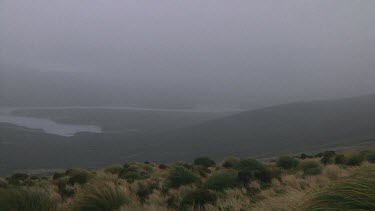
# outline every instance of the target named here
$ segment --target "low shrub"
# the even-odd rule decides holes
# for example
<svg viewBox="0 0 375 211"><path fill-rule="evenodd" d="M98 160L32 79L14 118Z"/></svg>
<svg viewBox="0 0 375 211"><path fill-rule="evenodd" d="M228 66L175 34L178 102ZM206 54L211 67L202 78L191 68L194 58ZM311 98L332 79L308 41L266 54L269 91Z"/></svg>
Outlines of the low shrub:
<svg viewBox="0 0 375 211"><path fill-rule="evenodd" d="M335 156L336 155L335 151L324 151L326 152L321 152L315 155L314 157L318 157L331 156Z"/></svg>
<svg viewBox="0 0 375 211"><path fill-rule="evenodd" d="M170 208L174 208L174 209L178 208L181 204L180 202L181 200L180 196L177 194L173 194L175 195L171 195L168 197L166 203L167 201L167 206Z"/></svg>
<svg viewBox="0 0 375 211"><path fill-rule="evenodd" d="M74 196L75 192L75 189L73 187L69 186L65 186L67 185L63 186L58 186L58 192L62 198L63 199L69 198L73 196Z"/></svg>
<svg viewBox="0 0 375 211"><path fill-rule="evenodd" d="M59 179L66 176L66 173L59 172L55 172L57 173L54 173L52 179L55 180Z"/></svg>
<svg viewBox="0 0 375 211"><path fill-rule="evenodd" d="M67 174L69 175L69 179L68 183L72 185L76 184L80 184L81 185L86 183L95 176L90 172L86 170L80 169L75 169L70 171L69 172L65 174Z"/></svg>
<svg viewBox="0 0 375 211"><path fill-rule="evenodd" d="M283 156L279 158L276 164L279 167L283 169L288 170L292 169L298 166L299 162L298 160L292 157L288 156Z"/></svg>
<svg viewBox="0 0 375 211"><path fill-rule="evenodd" d="M309 158L313 158L313 156L305 154L306 153L301 153L300 158L301 159L303 160Z"/></svg>
<svg viewBox="0 0 375 211"><path fill-rule="evenodd" d="M147 164L143 164L137 163L139 164L132 163L134 164L128 164L119 174L119 178L125 179L126 180L130 183L132 183L137 180L143 180L149 178L152 172L153 172L153 168L149 165Z"/></svg>
<svg viewBox="0 0 375 211"><path fill-rule="evenodd" d="M0 178L0 188L7 188L9 184L8 183L4 178Z"/></svg>
<svg viewBox="0 0 375 211"><path fill-rule="evenodd" d="M305 162L301 162L299 166L300 168L304 173L304 175L316 175L321 174L321 167L319 163L315 161L303 161Z"/></svg>
<svg viewBox="0 0 375 211"><path fill-rule="evenodd" d="M213 204L215 203L217 199L217 195L215 193L205 189L198 189L193 191L192 191L185 195L183 198L180 206L182 210L183 209L190 208L190 206L194 206L196 208L202 207L207 204Z"/></svg>
<svg viewBox="0 0 375 211"><path fill-rule="evenodd" d="M161 164L157 167L160 167L158 168L163 170L168 168L168 166L164 164Z"/></svg>
<svg viewBox="0 0 375 211"><path fill-rule="evenodd" d="M86 211L93 211L97 210L104 211L110 211L117 210L123 206L129 203L130 201L127 196L125 190L121 187L110 182L96 181L84 185L82 189L78 192L75 198L73 199L71 207L73 210Z"/></svg>
<svg viewBox="0 0 375 211"><path fill-rule="evenodd" d="M211 170L206 167L202 166L194 166L192 169L193 172L198 174L203 177L207 177L210 172L211 174Z"/></svg>
<svg viewBox="0 0 375 211"><path fill-rule="evenodd" d="M366 155L366 160L371 163L375 163L375 152L372 152Z"/></svg>
<svg viewBox="0 0 375 211"><path fill-rule="evenodd" d="M207 157L198 157L200 158L196 158L194 161L194 165L198 165L206 167L211 167L216 166L216 165L215 161Z"/></svg>
<svg viewBox="0 0 375 211"><path fill-rule="evenodd" d="M170 170L168 177L169 182L171 186L176 188L181 186L191 184L196 182L199 181L199 176L194 173L188 169L184 167L180 166L174 166L173 169Z"/></svg>
<svg viewBox="0 0 375 211"><path fill-rule="evenodd" d="M345 164L346 160L346 159L345 155L341 154L340 154L336 156L335 159L335 164Z"/></svg>
<svg viewBox="0 0 375 211"><path fill-rule="evenodd" d="M138 198L142 204L146 202L146 201L149 197L149 195L153 193L154 190L158 188L159 185L158 184L153 182L149 183L143 183L139 182L138 184L138 188L136 192L136 194Z"/></svg>
<svg viewBox="0 0 375 211"><path fill-rule="evenodd" d="M247 186L248 186L248 183L249 185L251 181L254 177L254 173L251 171L247 170L243 170L238 172L238 178L241 184L242 182L242 185Z"/></svg>
<svg viewBox="0 0 375 211"><path fill-rule="evenodd" d="M243 159L245 160L240 160L240 161L235 167L236 170L240 172L241 171L245 171L252 172L254 180L255 179L257 179L264 183L270 183L272 178L272 173L269 168L262 163L256 160L252 159Z"/></svg>
<svg viewBox="0 0 375 211"><path fill-rule="evenodd" d="M207 179L203 186L204 187L208 189L219 191L222 191L228 188L236 187L239 184L238 175L237 171L233 170L222 170L220 171L215 173Z"/></svg>
<svg viewBox="0 0 375 211"><path fill-rule="evenodd" d="M364 156L358 153L354 154L353 154L347 157L345 164L351 166L357 166L361 165L361 164L364 160Z"/></svg>
<svg viewBox="0 0 375 211"><path fill-rule="evenodd" d="M235 157L228 157L230 158L226 158L223 163L222 166L226 168L232 168L237 165L240 161L240 159Z"/></svg>
<svg viewBox="0 0 375 211"><path fill-rule="evenodd" d="M30 211L52 210L56 210L57 206L57 201L50 196L50 194L40 189L28 188L15 188L13 189L0 189L0 207L2 211L13 211L17 210Z"/></svg>
<svg viewBox="0 0 375 211"><path fill-rule="evenodd" d="M125 179L127 182L132 183L137 180L143 180L148 178L151 176L146 172L142 171L140 172L134 171L130 171L128 172L127 172L120 174L120 178Z"/></svg>
<svg viewBox="0 0 375 211"><path fill-rule="evenodd" d="M109 166L104 169L104 172L117 175L118 174L123 170L123 166L118 164L117 165L113 165Z"/></svg>
<svg viewBox="0 0 375 211"><path fill-rule="evenodd" d="M23 181L28 179L29 177L29 175L22 173L16 173L12 175L11 178L15 180L18 180Z"/></svg>
<svg viewBox="0 0 375 211"><path fill-rule="evenodd" d="M184 167L190 170L193 168L193 165L192 165L188 163L183 162L179 162L175 164L175 165Z"/></svg>
<svg viewBox="0 0 375 211"><path fill-rule="evenodd" d="M329 164L333 164L335 161L335 156L336 158L335 154L327 154L323 156L320 160L321 163L325 165Z"/></svg>

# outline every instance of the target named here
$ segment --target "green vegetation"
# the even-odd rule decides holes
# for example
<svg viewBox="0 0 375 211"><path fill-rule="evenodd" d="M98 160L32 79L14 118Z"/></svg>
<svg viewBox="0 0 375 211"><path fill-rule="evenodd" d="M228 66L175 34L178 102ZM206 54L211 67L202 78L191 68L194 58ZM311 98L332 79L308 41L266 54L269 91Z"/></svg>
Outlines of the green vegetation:
<svg viewBox="0 0 375 211"><path fill-rule="evenodd" d="M56 173L48 177L38 177L21 173L16 174L4 179L0 177L0 210L10 211L17 210L34 211L38 210L65 211L108 210L112 211L137 210L281 210L336 210L367 210L374 205L374 189L375 165L370 162L364 162L354 165L345 161L338 164L334 163L323 165L321 159L328 155L322 152L320 157L306 157L302 159L282 156L276 161L262 162L258 160L233 158L227 159L220 165L213 167L208 167L200 162L189 163L183 162L168 165L159 165L152 162L138 163L127 163L123 165L113 165L97 170L69 169L64 172ZM366 152L335 154L334 161L341 155L348 159L360 155L366 159L375 152L371 149ZM207 164L207 159L194 159L202 161ZM223 166L225 162L232 164Z"/></svg>
<svg viewBox="0 0 375 211"><path fill-rule="evenodd" d="M87 211L110 211L117 210L124 205L128 204L129 200L126 195L126 191L121 187L110 182L95 181L95 182L85 185L80 191L74 199L72 205L72 210Z"/></svg>
<svg viewBox="0 0 375 211"><path fill-rule="evenodd" d="M234 167L237 171L242 172L247 172L251 173L253 179L256 179L262 181L260 182L268 183L271 181L272 177L272 173L270 169L267 166L260 162L256 160L252 159L243 159L236 165Z"/></svg>
<svg viewBox="0 0 375 211"><path fill-rule="evenodd" d="M219 191L222 191L228 188L232 188L237 186L238 184L238 175L237 171L233 170L222 170L215 173L207 179L203 186L204 187L208 189Z"/></svg>
<svg viewBox="0 0 375 211"><path fill-rule="evenodd" d="M304 172L304 175L317 175L321 173L321 167L319 163L315 161L311 160L312 161L307 161L301 162L300 167L299 165L300 169Z"/></svg>
<svg viewBox="0 0 375 211"><path fill-rule="evenodd" d="M283 169L288 170L292 169L298 166L299 162L298 160L292 157L288 156L282 156L282 158L281 156L277 162L277 166Z"/></svg>
<svg viewBox="0 0 375 211"><path fill-rule="evenodd" d="M86 170L80 169L70 169L65 172L66 173L64 174L69 176L69 180L68 183L72 185L77 184L82 184L80 185L87 183L92 177L93 179L93 173L90 172Z"/></svg>
<svg viewBox="0 0 375 211"><path fill-rule="evenodd" d="M361 165L361 164L364 160L365 159L364 156L359 153L357 153L350 155L346 160L346 164L352 166L357 166Z"/></svg>
<svg viewBox="0 0 375 211"><path fill-rule="evenodd" d="M373 210L375 207L375 168L364 168L357 174L351 177L346 178L338 182L333 184L326 189L318 193L308 204L306 210Z"/></svg>
<svg viewBox="0 0 375 211"><path fill-rule="evenodd" d="M53 210L57 209L57 200L53 199L48 192L44 191L45 190L35 188L31 188L17 187L18 188L6 189L0 189L0 206L1 210L6 211L12 211L17 210L30 211Z"/></svg>
<svg viewBox="0 0 375 211"><path fill-rule="evenodd" d="M367 161L369 161L371 163L375 163L375 152L373 152L369 153L366 157Z"/></svg>
<svg viewBox="0 0 375 211"><path fill-rule="evenodd" d="M168 177L171 187L179 187L183 185L186 185L194 183L198 181L199 181L199 176L188 169L182 166L175 166L170 172Z"/></svg>
<svg viewBox="0 0 375 211"><path fill-rule="evenodd" d="M123 170L123 166L121 165L112 165L104 169L105 172L113 174L118 174Z"/></svg>
<svg viewBox="0 0 375 211"><path fill-rule="evenodd" d="M232 168L237 165L240 161L240 159L235 157L228 157L230 158L226 158L223 163L222 166L226 168Z"/></svg>
<svg viewBox="0 0 375 211"><path fill-rule="evenodd" d="M215 161L214 161L211 159L207 157L199 157L201 158L196 158L194 161L194 165L200 165L206 167L212 167L216 165Z"/></svg>
<svg viewBox="0 0 375 211"><path fill-rule="evenodd" d="M187 194L186 194L181 203L181 208L188 208L193 206L197 208L204 206L206 204L211 204L215 203L217 199L217 195L213 192L203 189L198 189L193 191L192 191Z"/></svg>

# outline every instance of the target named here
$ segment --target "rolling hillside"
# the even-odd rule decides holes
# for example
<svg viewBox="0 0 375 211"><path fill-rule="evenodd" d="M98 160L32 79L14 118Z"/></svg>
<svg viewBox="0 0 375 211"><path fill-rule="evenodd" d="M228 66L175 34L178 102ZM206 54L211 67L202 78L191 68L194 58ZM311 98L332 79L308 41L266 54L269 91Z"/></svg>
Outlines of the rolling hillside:
<svg viewBox="0 0 375 211"><path fill-rule="evenodd" d="M269 153L274 152L279 153L303 149L310 149L318 147L331 146L338 146L346 144L356 144L362 141L371 141L375 140L375 95L345 99L326 101L307 102L290 104L271 107L258 110L244 112L224 118L211 121L191 127L177 130L154 137L155 151L161 150L166 153L165 157L170 157L187 158L191 156L207 155L219 158L228 154L239 155L243 155Z"/></svg>
<svg viewBox="0 0 375 211"><path fill-rule="evenodd" d="M0 124L0 172L7 173L15 169L87 167L99 167L114 163L122 163L132 161L142 161L147 160L168 163L180 160L190 160L195 157L202 156L209 156L216 159L220 159L227 156L269 156L298 151L307 151L324 148L360 145L375 145L375 95L356 98L328 101L288 104L245 112L181 129L177 129L165 132L153 132L141 134L117 133L109 133L97 134L81 133L69 138L46 134L36 130L31 131L26 129L5 124Z"/></svg>

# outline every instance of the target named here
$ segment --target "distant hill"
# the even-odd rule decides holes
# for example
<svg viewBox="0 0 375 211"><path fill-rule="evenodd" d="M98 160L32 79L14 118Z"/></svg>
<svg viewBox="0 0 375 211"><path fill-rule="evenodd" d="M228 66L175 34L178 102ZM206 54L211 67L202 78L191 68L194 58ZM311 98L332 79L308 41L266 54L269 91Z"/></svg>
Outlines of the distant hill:
<svg viewBox="0 0 375 211"><path fill-rule="evenodd" d="M326 146L339 146L345 144L355 144L361 141L371 140L375 140L375 95L328 101L304 102L276 106L252 111L243 112L232 116L210 121L192 127L180 129L153 137L155 151L162 151L165 157L182 158L187 158L191 156L207 155L219 158L228 154L239 155L243 155L269 153L273 152L278 153L286 152L298 149L309 149Z"/></svg>
<svg viewBox="0 0 375 211"><path fill-rule="evenodd" d="M218 160L227 156L270 156L293 152L297 152L356 145L375 145L375 95L338 100L297 103L277 106L246 112L210 121L185 128L163 132L139 134L119 133L110 133L96 134L80 133L73 137L64 137L43 133L37 130L31 130L6 124L0 124L0 175L18 169L87 167L94 168L116 163L124 163L132 161L143 161L147 160L166 163L174 162L180 160L190 160L199 156L209 156Z"/></svg>

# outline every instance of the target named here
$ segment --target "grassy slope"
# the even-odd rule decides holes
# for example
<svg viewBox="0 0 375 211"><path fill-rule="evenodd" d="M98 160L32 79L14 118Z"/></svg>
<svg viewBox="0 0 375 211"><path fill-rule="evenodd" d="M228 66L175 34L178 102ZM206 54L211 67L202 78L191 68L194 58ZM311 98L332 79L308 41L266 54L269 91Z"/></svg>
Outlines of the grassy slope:
<svg viewBox="0 0 375 211"><path fill-rule="evenodd" d="M42 168L89 167L97 167L119 162L151 160L159 162L172 162L178 160L190 160L194 157L202 156L208 156L218 159L231 155L242 156L256 155L265 153L274 154L281 154L297 150L301 151L329 146L355 145L364 140L370 140L370 144L374 144L375 136L375 96L364 97L332 101L292 104L272 107L254 111L245 112L225 118L214 120L191 127L160 133L143 134L125 133L106 133L98 135L88 134L80 134L71 138L60 137L41 133L37 131L30 131L17 127L10 127L5 124L0 124L0 168L5 169Z"/></svg>
<svg viewBox="0 0 375 211"><path fill-rule="evenodd" d="M181 158L188 158L193 151L196 156L200 154L219 158L228 154L239 155L258 154L268 152L286 152L296 149L306 149L328 145L341 145L351 143L357 143L362 140L375 140L375 95L362 97L332 101L326 101L306 103L296 103L240 113L229 117L211 121L191 127L177 130L157 136L153 137L156 143L155 150L162 150L165 152L169 152L168 156L177 156Z"/></svg>
<svg viewBox="0 0 375 211"><path fill-rule="evenodd" d="M105 168L88 171L83 169L71 169L62 174L57 174L53 177L39 178L30 177L22 179L22 175L14 176L8 182L0 177L0 208L7 210L35 208L31 210L54 210L192 210L195 202L199 203L206 208L198 207L194 210L232 210L236 211L245 210L258 210L263 211L280 210L370 210L375 207L374 187L375 183L374 177L375 165L366 161L358 166L350 166L346 164L331 164L327 165L319 164L319 158L311 158L303 160L298 160L300 164L288 170L282 169L273 162L246 165L247 169L261 165L270 170L273 180L263 183L256 178L251 178L250 183L246 185L239 181L240 164L238 163L231 167L219 164L209 167L204 167L197 164L172 164L162 168L154 163L129 163L125 165L115 165ZM305 162L314 162L323 170L317 174L310 175L303 172ZM137 177L126 177L130 173L144 172ZM375 152L370 150L360 152L365 157ZM352 153L359 155L358 152L350 152L346 157L350 159ZM176 173L176 169L184 169L180 173ZM233 172L233 176L226 176L229 172ZM178 186L172 185L177 181ZM205 173L201 175L202 169Z"/></svg>

